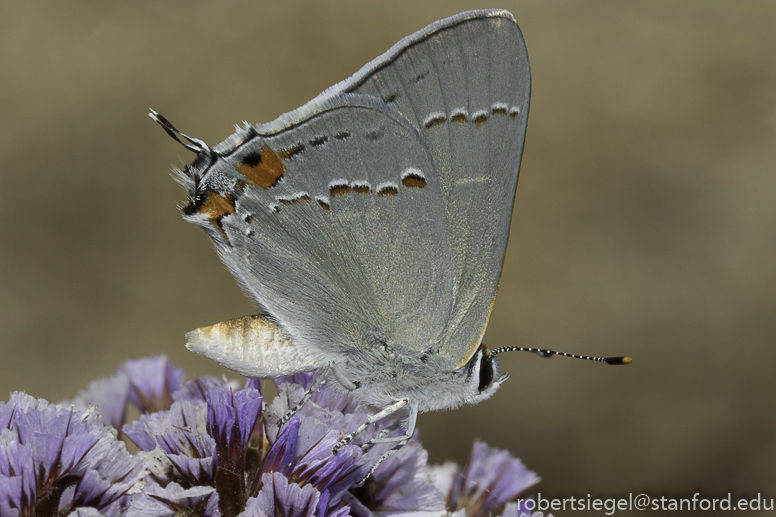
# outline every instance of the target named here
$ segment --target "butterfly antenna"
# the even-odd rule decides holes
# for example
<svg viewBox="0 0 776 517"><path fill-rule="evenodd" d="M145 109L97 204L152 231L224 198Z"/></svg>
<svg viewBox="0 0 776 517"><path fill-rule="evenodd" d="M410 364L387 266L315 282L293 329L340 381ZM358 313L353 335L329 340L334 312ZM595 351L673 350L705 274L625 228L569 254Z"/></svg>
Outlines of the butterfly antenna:
<svg viewBox="0 0 776 517"><path fill-rule="evenodd" d="M206 152L210 152L210 147L201 140L187 136L179 131L163 116L149 107L150 112L148 116L161 125L164 130L175 140L189 150L196 153ZM188 143L181 140L178 136L182 137L190 143Z"/></svg>
<svg viewBox="0 0 776 517"><path fill-rule="evenodd" d="M541 349L526 347L508 346L506 347L501 347L490 351L491 355L496 355L504 352L521 351L534 353L542 357L549 357L556 355L599 362L611 365L621 365L630 364L634 361L629 357L599 357L585 356L549 350L550 349Z"/></svg>

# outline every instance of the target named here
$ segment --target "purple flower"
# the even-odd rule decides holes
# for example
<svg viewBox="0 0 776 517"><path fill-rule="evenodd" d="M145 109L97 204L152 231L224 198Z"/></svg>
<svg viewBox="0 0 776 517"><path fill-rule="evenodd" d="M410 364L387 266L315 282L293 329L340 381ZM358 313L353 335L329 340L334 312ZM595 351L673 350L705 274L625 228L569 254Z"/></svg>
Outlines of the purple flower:
<svg viewBox="0 0 776 517"><path fill-rule="evenodd" d="M341 448L335 456L331 454L333 447L341 438L341 433L327 428L312 418L306 418L300 422L297 441L295 466L291 477L298 482L308 483L318 488L329 492L329 503L333 504L339 501L352 484L351 478L359 475L363 477L364 473L360 465L363 455L358 447L350 445Z"/></svg>
<svg viewBox="0 0 776 517"><path fill-rule="evenodd" d="M105 425L111 425L119 431L124 424L129 393L129 380L123 372L118 372L113 376L91 382L86 390L81 390L73 401L64 401L60 404L66 407L72 405L77 411L86 411L91 406L96 406Z"/></svg>
<svg viewBox="0 0 776 517"><path fill-rule="evenodd" d="M247 498L246 453L249 439L253 434L254 427L260 424L258 420L262 404L262 397L259 391L249 386L236 392L220 387L216 387L207 392L207 431L215 442L217 466L215 485L220 496L219 505L222 515L235 515L243 509Z"/></svg>
<svg viewBox="0 0 776 517"><path fill-rule="evenodd" d="M262 398L255 380L240 390L229 389L224 383L200 380L187 383L171 396L177 401L166 411L143 415L136 421L124 426L125 435L142 449L141 455L149 472L145 491L154 490L154 500L176 507L202 502L176 499L167 500L161 489L177 483L182 486L206 486L214 489L220 516L235 516L248 510L248 502L265 501L269 490L275 490L274 498L286 494L289 506L281 511L292 515L300 506L294 487L301 487L320 517L348 514L348 505L342 501L346 492L369 471L374 462L391 445L381 445L366 453L354 445L343 446L335 456L332 451L345 432L358 426L368 414L364 408L333 391L313 397L320 401L327 401L331 407L322 407L311 401L278 432L277 425L281 415L272 411L265 413L265 422L260 421ZM291 398L283 397L274 404L282 414L302 398L304 391L300 385L285 383L281 391L293 393ZM140 505L142 511L152 503L141 493L133 498L131 508ZM286 500L277 499L271 512L280 511ZM278 476L282 476L293 488L282 488ZM304 382L312 382L311 378L299 377ZM353 411L345 415L339 409ZM269 479L273 485L264 486Z"/></svg>
<svg viewBox="0 0 776 517"><path fill-rule="evenodd" d="M207 432L205 418L207 408L203 405L197 405L183 400L174 403L170 409L166 411L143 415L136 421L124 426L124 434L142 450L148 453L142 456L154 481L164 486L172 479L194 485L211 485L215 477L216 469L216 442Z"/></svg>
<svg viewBox="0 0 776 517"><path fill-rule="evenodd" d="M217 509L218 497L213 487L197 486L185 489L176 483L170 483L164 488L154 484L149 484L140 495L134 498L132 504L124 517L164 517L181 515L207 517L214 517L221 516Z"/></svg>
<svg viewBox="0 0 776 517"><path fill-rule="evenodd" d="M275 472L281 473L286 476L290 475L295 463L298 431L299 431L299 417L294 417L283 427L274 443L270 448L263 462L260 474Z"/></svg>
<svg viewBox="0 0 776 517"><path fill-rule="evenodd" d="M361 505L353 504L354 513L361 515L383 515L395 513L428 512L446 513L444 496L435 486L431 476L431 471L426 467L427 453L417 441L413 440L383 462L363 486L350 491Z"/></svg>
<svg viewBox="0 0 776 517"><path fill-rule="evenodd" d="M0 402L0 487L0 510L9 514L48 516L70 511L80 507L94 508L107 515L118 515L117 501L124 495L136 489L144 471L141 461L128 453L124 445L116 439L113 428L104 426L98 413L92 411L82 412L53 405L22 393L12 393L9 403Z"/></svg>
<svg viewBox="0 0 776 517"><path fill-rule="evenodd" d="M139 480L144 474L143 464L139 459L131 456L126 450L125 444L116 440L114 435L106 433L87 455L88 467L81 479L77 481L74 487L73 502L73 507L93 507L99 509L103 509L115 503L123 496L132 492L134 488L139 488Z"/></svg>
<svg viewBox="0 0 776 517"><path fill-rule="evenodd" d="M208 434L215 439L219 467L240 474L244 472L245 450L254 428L257 424L262 404L262 394L257 390L250 387L234 392L223 388L215 387L207 392L207 426Z"/></svg>
<svg viewBox="0 0 776 517"><path fill-rule="evenodd" d="M159 355L135 360L126 361L118 370L127 376L129 383L129 400L139 411L151 413L158 411L169 409L172 402L172 395L182 384L184 377L183 370L173 367L166 356Z"/></svg>
<svg viewBox="0 0 776 517"><path fill-rule="evenodd" d="M333 454L334 445L365 421L372 412L354 398L327 385L312 394L304 405L300 403L315 383L315 374L302 374L275 380L279 395L264 409L259 380L248 380L242 388L236 383L203 376L183 384L183 373L161 356L125 362L114 376L94 382L74 399L69 409L16 392L7 403L0 403L0 516L148 517L182 515L210 517L366 517L421 513L429 517L485 517L537 481L536 475L507 453L476 442L469 464L462 470L451 464L433 468L427 467L427 454L415 437L400 449L389 443L373 444L371 439L403 433L396 420L389 417L369 427ZM520 517L529 513L524 505L507 504L502 517ZM141 450L134 456L129 455L111 425ZM138 419L122 426L129 402L142 411ZM291 407L297 411L287 423L283 417Z"/></svg>
<svg viewBox="0 0 776 517"><path fill-rule="evenodd" d="M309 389L314 383L317 377L316 372L302 372L289 376L272 379L275 385L279 390L279 385L287 383L294 384L300 386L305 390Z"/></svg>
<svg viewBox="0 0 776 517"><path fill-rule="evenodd" d="M238 383L228 383L223 379L217 379L213 377L203 376L187 382L171 395L174 401L186 400L194 404L203 405L207 404L207 393L212 389L218 388L229 389L238 389Z"/></svg>
<svg viewBox="0 0 776 517"><path fill-rule="evenodd" d="M183 371L173 367L165 356L160 355L141 359L126 361L113 376L91 382L88 389L80 391L74 400L61 402L63 406L74 406L76 410L85 411L91 406L97 406L104 424L120 430L125 422L127 403L131 402L139 411L151 413L169 408L172 402L172 394L180 388L184 375ZM206 383L211 380L203 376L202 383ZM179 397L183 398L188 394L184 391ZM193 392L196 387L189 387Z"/></svg>
<svg viewBox="0 0 776 517"><path fill-rule="evenodd" d="M321 495L319 491L310 485L300 485L290 482L287 477L278 472L262 475L262 488L256 497L251 499L248 503L242 517L313 517L316 513ZM322 509L317 517L323 517L324 513Z"/></svg>
<svg viewBox="0 0 776 517"><path fill-rule="evenodd" d="M449 464L436 468L436 485L445 494L447 509L452 512L463 509L467 517L486 517L503 504L516 498L519 494L539 481L538 475L528 470L519 459L513 457L506 451L495 448L489 448L486 444L476 441L474 445L469 462L463 470L458 470Z"/></svg>
<svg viewBox="0 0 776 517"><path fill-rule="evenodd" d="M12 431L6 428L0 431L0 515L10 514L13 507L19 512L34 508L36 497L36 487L34 459L31 445L23 445L18 442Z"/></svg>

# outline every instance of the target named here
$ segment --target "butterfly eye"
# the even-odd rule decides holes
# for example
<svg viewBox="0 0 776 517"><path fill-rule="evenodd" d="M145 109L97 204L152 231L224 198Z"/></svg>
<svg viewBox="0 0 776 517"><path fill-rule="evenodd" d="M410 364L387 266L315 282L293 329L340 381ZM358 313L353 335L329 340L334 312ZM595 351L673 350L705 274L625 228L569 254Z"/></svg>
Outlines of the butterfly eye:
<svg viewBox="0 0 776 517"><path fill-rule="evenodd" d="M486 390L491 386L494 379L494 370L491 356L483 354L480 361L479 376L479 382L478 389L480 393Z"/></svg>

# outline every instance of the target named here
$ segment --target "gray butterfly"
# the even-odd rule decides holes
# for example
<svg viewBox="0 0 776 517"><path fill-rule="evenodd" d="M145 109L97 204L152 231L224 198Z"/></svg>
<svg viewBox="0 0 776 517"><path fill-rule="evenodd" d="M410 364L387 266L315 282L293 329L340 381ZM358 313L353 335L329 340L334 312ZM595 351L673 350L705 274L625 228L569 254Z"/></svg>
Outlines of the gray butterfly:
<svg viewBox="0 0 776 517"><path fill-rule="evenodd" d="M530 69L522 34L512 15L503 9L465 12L437 22L404 39L349 78L329 88L307 104L266 124L246 125L215 148L183 135L198 156L178 175L190 198L183 217L207 231L224 263L262 312L188 333L188 348L250 378L271 378L319 369L327 381L380 410L369 422L400 411L406 435L381 439L400 442L412 434L417 413L477 403L492 396L508 375L499 376L497 360L481 342L493 305L505 253L529 107ZM173 136L180 135L161 115L151 113Z"/></svg>

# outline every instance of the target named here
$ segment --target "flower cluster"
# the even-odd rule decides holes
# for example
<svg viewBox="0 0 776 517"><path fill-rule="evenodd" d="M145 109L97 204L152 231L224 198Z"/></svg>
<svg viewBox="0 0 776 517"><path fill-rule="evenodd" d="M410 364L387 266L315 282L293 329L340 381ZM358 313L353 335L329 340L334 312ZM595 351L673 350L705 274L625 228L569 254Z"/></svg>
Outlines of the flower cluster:
<svg viewBox="0 0 776 517"><path fill-rule="evenodd" d="M380 421L358 435L358 443L350 443L333 452L334 445L364 422L371 412L354 398L325 386L313 394L287 422L282 419L289 409L297 406L315 380L313 375L303 374L274 380L279 396L266 405L258 380L249 380L243 385L206 376L184 383L184 374L161 355L124 363L112 377L94 382L73 400L57 405L17 392L6 402L0 402L0 516L158 517L162 516L241 517L365 517L423 513L429 516L486 517L503 506L503 517L518 517L529 513L525 507L507 503L539 480L535 474L506 452L476 442L468 465L461 470L451 463L436 467L427 466L427 454L415 437L385 459L393 444L372 444L369 439L402 432L395 420ZM141 413L133 422L126 423L130 406ZM125 440L140 450L133 455L126 450Z"/></svg>
<svg viewBox="0 0 776 517"><path fill-rule="evenodd" d="M98 414L92 411L82 412L54 405L19 392L14 392L7 403L0 402L0 515L4 517L16 515L57 515L59 511L92 508L94 515L120 515L129 495L138 489L144 473L142 461L128 453L124 444L116 439L114 428L104 426Z"/></svg>

